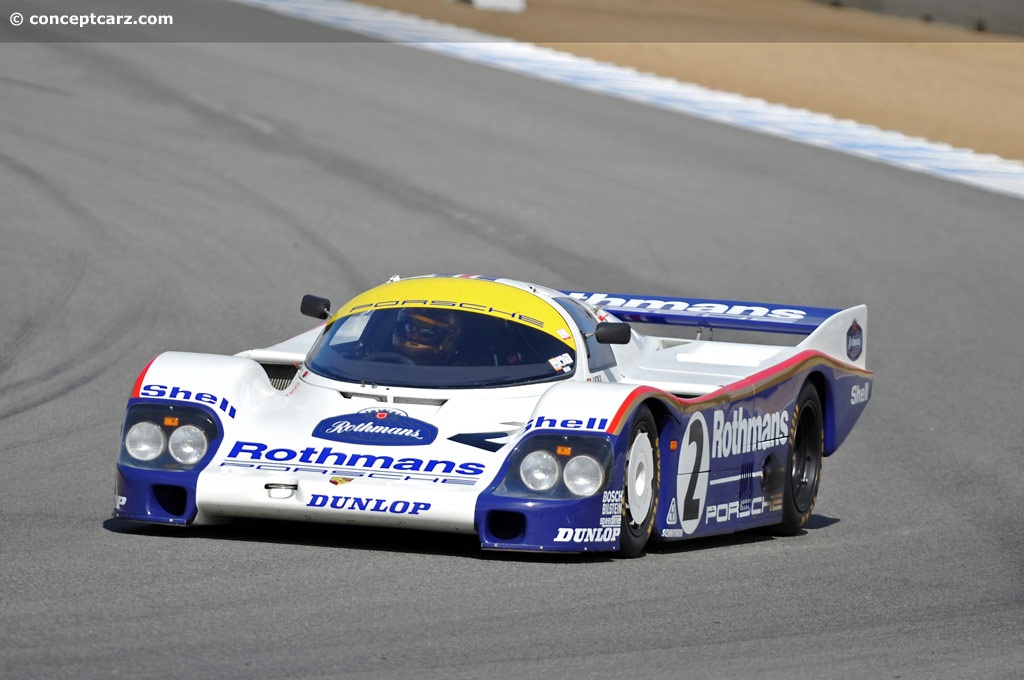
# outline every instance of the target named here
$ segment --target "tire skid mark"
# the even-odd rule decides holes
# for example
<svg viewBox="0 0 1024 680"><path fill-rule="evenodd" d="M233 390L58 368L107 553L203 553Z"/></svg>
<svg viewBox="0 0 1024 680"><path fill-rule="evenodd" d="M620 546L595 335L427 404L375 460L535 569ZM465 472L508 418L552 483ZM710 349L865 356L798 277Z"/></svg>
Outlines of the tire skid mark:
<svg viewBox="0 0 1024 680"><path fill-rule="evenodd" d="M374 166L358 157L305 140L285 123L276 120L270 124L278 131L274 140L260 139L268 150L290 155L313 165L326 173L357 185L367 192L380 196L388 205L396 205L415 215L431 215L454 228L463 236L478 238L488 247L517 255L524 260L538 263L554 272L559 279L591 280L595 271L602 271L606 281L609 273L614 271L620 286L647 289L654 284L623 266L610 266L604 261L563 245L549 236L531 231L527 224L474 210L438 193L418 187Z"/></svg>
<svg viewBox="0 0 1024 680"><path fill-rule="evenodd" d="M46 328L50 321L66 309L70 299L81 283L87 270L88 256L80 250L71 250L70 260L66 267L61 267L62 272L56 288L47 296L43 304L32 304L33 312L18 322L18 328L12 339L8 341L6 351L0 355L0 376L7 372L16 361L20 352L29 346ZM0 150L0 164L25 180L45 196L48 201L65 212L95 235L105 235L105 228L96 217L74 200L52 180L28 165ZM11 389L10 385L0 385L0 389Z"/></svg>
<svg viewBox="0 0 1024 680"><path fill-rule="evenodd" d="M82 60L91 61L107 75L134 89L150 104L156 102L179 108L194 116L206 131L231 136L247 146L273 154L305 161L331 175L347 180L380 197L389 204L401 207L416 215L431 215L450 225L464 236L480 238L490 250L498 248L523 260L539 264L560 280L592 280L595 271L603 272L604 281L613 273L618 285L638 289L649 289L653 282L623 266L610 267L606 262L561 244L548 234L530 231L527 224L476 211L449 198L405 182L359 158L307 141L286 123L253 114L232 112L226 107L178 90L121 58L97 49L79 50L72 46L54 45L73 53ZM319 245L328 245L331 253L341 253L325 238L302 225L299 232Z"/></svg>
<svg viewBox="0 0 1024 680"><path fill-rule="evenodd" d="M120 58L98 50L71 50L83 58L97 63L105 73L136 88L151 103L155 101L178 107L193 115L207 131L232 135L244 144L273 154L302 160L332 175L349 181L416 215L433 215L465 235L481 238L490 248L496 247L549 269L561 280L574 279L584 281L592 278L595 271L602 271L605 281L613 271L621 286L643 289L649 288L653 282L624 267L610 267L606 262L562 245L548 235L531 232L525 224L477 212L448 198L405 182L359 158L305 140L286 123L265 117L230 112L226 107L180 91ZM314 236L318 245L330 242L321 236ZM308 237L314 233L303 228L302 233ZM258 119L261 125L253 125L252 119Z"/></svg>
<svg viewBox="0 0 1024 680"><path fill-rule="evenodd" d="M93 367L90 371L61 382L61 384L45 391L41 394L25 400L19 400L16 405L8 409L0 409L0 424L8 419L32 410L42 405L52 402L58 397L69 393L90 383L105 372L106 365ZM59 374L51 377L56 378Z"/></svg>
<svg viewBox="0 0 1024 680"><path fill-rule="evenodd" d="M102 357L131 337L122 329L137 327L148 315L151 305L123 312L112 322L97 322L105 331L83 346L68 347L64 358L56 357L47 367L47 373L0 384L0 403L17 398L18 404L10 409L0 408L0 421L52 400L72 388L89 382L102 373L110 363ZM89 268L90 258L82 249L69 250L69 259L56 288L46 295L44 302L33 301L34 312L20 322L18 329L0 358L0 376L9 371L23 352L32 348L34 341L49 328L54 319L60 319L76 292L81 291ZM111 243L109 229L100 220L49 177L1 150L0 164L28 182L30 186L43 194L47 203L68 214L76 224L85 228L85 240L91 245ZM43 387L41 396L27 397L19 392ZM85 365L91 367L84 373L80 372Z"/></svg>
<svg viewBox="0 0 1024 680"><path fill-rule="evenodd" d="M92 63L91 71L110 77L120 85L120 89L133 94L148 105L162 105L183 111L191 115L205 132L233 135L246 144L261 142L273 134L273 127L269 122L252 114L238 114L219 104L186 92L160 81L154 73L144 70L126 59L103 50L101 45L91 45L89 49L78 49L73 45L55 44L51 47L69 52L76 60Z"/></svg>
<svg viewBox="0 0 1024 680"><path fill-rule="evenodd" d="M88 259L82 252L77 250L70 253L70 260L67 265L61 267L61 275L57 288L48 295L45 303L41 304L34 300L31 306L33 311L24 318L17 321L18 327L13 337L7 341L6 350L0 356L0 377L14 364L19 352L30 345L46 328L51 319L65 309L72 294L78 287L84 276ZM0 390L10 387L0 383Z"/></svg>
<svg viewBox="0 0 1024 680"><path fill-rule="evenodd" d="M155 305L143 304L120 312L117 317L100 325L107 331L93 338L86 346L74 348L73 356L68 356L47 366L45 375L36 375L10 383L0 393L0 422L49 402L71 391L88 384L106 372L126 350L136 346L134 334L123 329L139 329L151 327L158 313ZM1 407L4 399L16 399L17 403L9 408ZM29 397L18 393L31 390Z"/></svg>
<svg viewBox="0 0 1024 680"><path fill-rule="evenodd" d="M80 203L72 199L68 190L60 186L57 182L23 162L0 150L0 164L8 168L14 173L23 178L45 195L50 202L58 208L63 210L77 222L88 229L96 238L109 239L109 234L106 225Z"/></svg>
<svg viewBox="0 0 1024 680"><path fill-rule="evenodd" d="M245 185L234 178L226 175L220 175L220 179L244 196L246 202L252 204L281 224L290 228L302 238L311 243L315 252L336 264L340 264L337 275L330 284L342 289L350 289L354 291L366 290L375 283L362 274L359 265L327 237L287 208L270 199L267 195Z"/></svg>
<svg viewBox="0 0 1024 680"><path fill-rule="evenodd" d="M0 75L0 84L13 86L44 93L70 97L75 95L72 92L58 88L53 87L8 76Z"/></svg>
<svg viewBox="0 0 1024 680"><path fill-rule="evenodd" d="M144 72L133 64L113 55L95 49L83 50L61 45L54 46L66 50L85 60L94 62L103 72L140 93L147 103L158 102L187 112L207 131L231 136L246 146L291 156L275 138L275 129L273 123L253 114L233 111L224 106L193 94L182 92L161 82L152 73ZM348 260L336 245L291 213L270 200L263 194L246 187L234 179L223 177L223 179L276 216L283 219L305 238L344 265L344 271L356 272L360 269ZM360 276L358 281L349 281L353 290L361 290L369 286L368 278Z"/></svg>

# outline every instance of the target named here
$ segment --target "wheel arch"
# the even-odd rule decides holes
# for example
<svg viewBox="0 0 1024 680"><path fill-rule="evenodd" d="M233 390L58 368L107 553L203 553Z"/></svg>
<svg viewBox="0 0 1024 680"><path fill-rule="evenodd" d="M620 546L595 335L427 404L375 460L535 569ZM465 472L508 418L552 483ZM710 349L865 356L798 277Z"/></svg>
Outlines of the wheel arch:
<svg viewBox="0 0 1024 680"><path fill-rule="evenodd" d="M653 416L657 427L660 439L663 432L670 429L672 424L678 422L678 418L674 415L673 410L663 399L653 397L643 401L638 407L646 406Z"/></svg>
<svg viewBox="0 0 1024 680"><path fill-rule="evenodd" d="M810 373L806 379L815 389L818 395L822 411L824 446L824 455L829 457L838 447L836 440L836 428L835 397L833 393L833 383L819 369Z"/></svg>
<svg viewBox="0 0 1024 680"><path fill-rule="evenodd" d="M680 440L682 436L680 417L677 409L663 397L653 396L638 404L637 413L641 407L646 406L653 416L658 434L658 439L661 450L661 464L663 468L667 463L666 452L675 452L671 444ZM668 471L670 475L675 475L674 468ZM662 479L665 479L664 469Z"/></svg>
<svg viewBox="0 0 1024 680"><path fill-rule="evenodd" d="M646 407L654 418L660 450L659 462L660 470L660 488L658 492L658 504L654 520L652 540L657 541L661 539L662 531L671 524L666 520L676 497L675 481L677 473L679 450L678 445L683 436L682 424L685 419L680 414L677 406L666 395L652 395L637 405L637 413L642 407Z"/></svg>
<svg viewBox="0 0 1024 680"><path fill-rule="evenodd" d="M617 483L622 490L623 516L619 550L622 557L634 557L642 555L649 540L657 540L663 520L667 452L673 448L672 443L678 438L678 412L674 410L669 397L653 394L637 401L633 406L621 439L621 465L622 478ZM632 499L633 479L629 460L631 453L634 430L642 420L653 425L653 437L655 441L653 467L651 504L641 525L635 524L636 519L627 518L627 498ZM643 527L642 534L634 532L633 527ZM674 469L670 469L671 479L675 474Z"/></svg>

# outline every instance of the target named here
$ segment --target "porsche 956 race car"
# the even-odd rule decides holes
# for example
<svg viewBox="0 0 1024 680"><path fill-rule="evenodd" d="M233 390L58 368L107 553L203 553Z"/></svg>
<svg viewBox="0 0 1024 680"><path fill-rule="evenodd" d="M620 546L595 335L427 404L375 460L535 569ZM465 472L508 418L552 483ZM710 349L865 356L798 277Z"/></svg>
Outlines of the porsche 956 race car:
<svg viewBox="0 0 1024 680"><path fill-rule="evenodd" d="M127 406L116 470L115 518L174 526L216 524L235 518L260 518L473 533L484 549L563 552L616 551L627 556L641 555L650 539L680 540L771 525L784 535L801 531L815 506L823 458L837 451L869 401L874 374L866 368L867 308L829 309L731 301L557 290L521 282L475 276L427 276L392 280L359 295L331 313L328 299L306 295L301 311L326 322L283 343L230 356L176 352L161 353L139 374ZM713 329L778 333L794 341L775 344L714 340ZM646 335L637 329L652 324L692 325L694 338Z"/></svg>

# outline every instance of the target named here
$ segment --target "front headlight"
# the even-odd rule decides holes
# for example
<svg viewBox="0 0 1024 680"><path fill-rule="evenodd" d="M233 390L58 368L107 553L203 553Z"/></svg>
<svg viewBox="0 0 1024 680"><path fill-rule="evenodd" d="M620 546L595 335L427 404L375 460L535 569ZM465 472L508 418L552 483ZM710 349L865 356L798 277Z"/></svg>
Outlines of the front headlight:
<svg viewBox="0 0 1024 680"><path fill-rule="evenodd" d="M523 460L520 466L520 477L524 485L532 491L538 492L550 490L557 482L559 475L559 465L555 458L550 452L543 450L536 450L527 455Z"/></svg>
<svg viewBox="0 0 1024 680"><path fill-rule="evenodd" d="M218 446L222 436L222 430L216 418L203 408L165 404L142 403L130 404L126 414L118 463L131 467L160 470L186 470L202 464Z"/></svg>
<svg viewBox="0 0 1024 680"><path fill-rule="evenodd" d="M495 495L517 498L559 500L581 500L595 496L607 485L612 473L614 457L613 441L603 434L543 433L531 433L518 443L509 455L509 464L503 480L494 490Z"/></svg>
<svg viewBox="0 0 1024 680"><path fill-rule="evenodd" d="M132 457L141 461L150 461L158 457L164 451L165 439L162 428L154 423L146 421L137 423L130 428L125 437L125 448Z"/></svg>
<svg viewBox="0 0 1024 680"><path fill-rule="evenodd" d="M591 496L602 488L604 484L604 472L600 463L590 456L584 455L572 457L565 465L563 476L565 485L573 495L580 497Z"/></svg>
<svg viewBox="0 0 1024 680"><path fill-rule="evenodd" d="M208 444L206 436L201 429L193 425L185 425L174 429L168 440L168 448L172 458L185 465L191 465L199 461L206 452Z"/></svg>

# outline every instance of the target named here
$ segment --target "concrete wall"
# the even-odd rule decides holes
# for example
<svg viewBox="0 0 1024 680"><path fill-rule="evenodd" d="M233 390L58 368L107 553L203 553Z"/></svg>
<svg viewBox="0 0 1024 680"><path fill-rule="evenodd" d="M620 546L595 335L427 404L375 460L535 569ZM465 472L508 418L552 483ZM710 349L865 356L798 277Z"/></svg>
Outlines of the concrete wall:
<svg viewBox="0 0 1024 680"><path fill-rule="evenodd" d="M873 11L907 17L926 18L940 22L954 24L986 32L1024 35L1024 0L817 0L826 4L855 7Z"/></svg>

